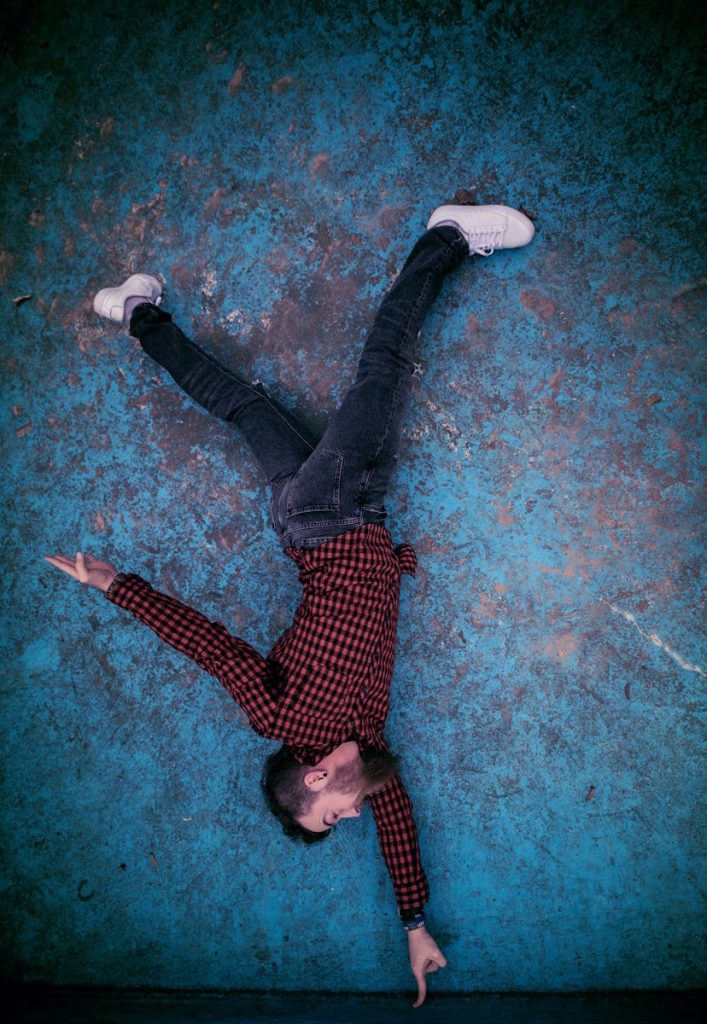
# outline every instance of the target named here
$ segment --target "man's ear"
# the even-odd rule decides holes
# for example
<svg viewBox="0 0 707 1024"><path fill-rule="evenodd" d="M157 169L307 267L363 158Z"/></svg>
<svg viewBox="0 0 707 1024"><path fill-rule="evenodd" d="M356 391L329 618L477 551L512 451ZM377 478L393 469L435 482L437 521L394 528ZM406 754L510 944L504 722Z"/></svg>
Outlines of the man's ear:
<svg viewBox="0 0 707 1024"><path fill-rule="evenodd" d="M328 773L324 770L313 769L304 776L304 783L307 788L313 792L320 792L325 788L328 782Z"/></svg>

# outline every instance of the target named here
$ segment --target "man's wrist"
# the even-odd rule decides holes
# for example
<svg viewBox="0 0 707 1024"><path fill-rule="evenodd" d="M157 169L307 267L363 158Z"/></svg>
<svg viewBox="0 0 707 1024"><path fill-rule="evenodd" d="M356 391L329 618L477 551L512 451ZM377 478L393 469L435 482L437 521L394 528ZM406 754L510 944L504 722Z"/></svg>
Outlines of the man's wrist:
<svg viewBox="0 0 707 1024"><path fill-rule="evenodd" d="M126 575L124 572L118 572L109 583L104 590L105 597L111 598L114 587L116 586L125 579Z"/></svg>
<svg viewBox="0 0 707 1024"><path fill-rule="evenodd" d="M400 910L399 913L403 927L407 932L415 931L425 926L425 916L424 912L420 907L408 910Z"/></svg>

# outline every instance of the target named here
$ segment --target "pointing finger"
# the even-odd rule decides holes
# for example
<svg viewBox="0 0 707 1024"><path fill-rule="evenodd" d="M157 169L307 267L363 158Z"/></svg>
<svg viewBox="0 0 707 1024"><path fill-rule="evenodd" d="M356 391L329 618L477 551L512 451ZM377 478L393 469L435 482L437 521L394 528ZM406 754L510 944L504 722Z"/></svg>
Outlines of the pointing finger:
<svg viewBox="0 0 707 1024"><path fill-rule="evenodd" d="M424 971L419 974L415 974L418 982L418 997L416 1001L413 1005L413 1008L418 1008L424 1003L426 996L426 984Z"/></svg>
<svg viewBox="0 0 707 1024"><path fill-rule="evenodd" d="M44 556L46 561L55 567L63 571L76 579L78 578L73 560L68 559L64 556Z"/></svg>

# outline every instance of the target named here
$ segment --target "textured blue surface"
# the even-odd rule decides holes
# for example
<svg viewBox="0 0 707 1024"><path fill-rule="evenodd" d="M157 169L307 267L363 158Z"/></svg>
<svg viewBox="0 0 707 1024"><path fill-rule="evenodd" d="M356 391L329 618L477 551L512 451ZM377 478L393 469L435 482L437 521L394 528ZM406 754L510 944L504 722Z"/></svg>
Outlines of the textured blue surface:
<svg viewBox="0 0 707 1024"><path fill-rule="evenodd" d="M398 994L232 993L152 990L148 992L53 988L35 990L23 988L12 992L15 1000L14 1020L19 1024L111 1024L143 1024L153 1021L163 1024L258 1024L273 1020L296 1024L407 1024L411 1018L410 1008ZM668 1019L683 1022L701 1021L697 992L667 992L542 994L510 994L436 995L427 1002L424 1012L425 1024L543 1024L664 1024Z"/></svg>
<svg viewBox="0 0 707 1024"><path fill-rule="evenodd" d="M91 313L93 292L140 269L163 276L169 307L187 332L236 369L258 378L320 429L346 389L375 307L436 204L454 197L521 205L538 220L533 246L466 265L446 285L421 338L421 367L390 512L392 534L417 546L422 570L405 588L389 732L413 796L431 886L430 926L450 961L431 985L446 991L688 987L704 982L700 761L707 654L700 646L700 301L704 296L698 31L688 3L581 3L277 4L113 3L12 5L2 70L7 109L1 158L2 430L5 470L2 909L5 977L48 983L294 989L398 990L412 987L399 926L370 816L343 825L322 849L300 851L265 821L256 780L269 745L248 731L243 715L215 683L115 609L44 566L42 553L80 549L103 555L223 621L263 652L287 624L299 597L296 577L268 531L264 488L238 437L187 402L127 337Z"/></svg>

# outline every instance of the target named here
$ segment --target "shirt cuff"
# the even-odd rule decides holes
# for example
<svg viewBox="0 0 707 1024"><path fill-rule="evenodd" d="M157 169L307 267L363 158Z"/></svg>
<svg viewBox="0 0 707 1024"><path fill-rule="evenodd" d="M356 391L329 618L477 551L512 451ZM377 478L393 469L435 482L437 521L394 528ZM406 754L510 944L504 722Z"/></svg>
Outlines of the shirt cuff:
<svg viewBox="0 0 707 1024"><path fill-rule="evenodd" d="M404 929L408 932L417 930L425 926L426 920L425 915L423 911L419 911L414 917L403 917L401 922Z"/></svg>
<svg viewBox="0 0 707 1024"><path fill-rule="evenodd" d="M122 572L118 572L104 592L107 599L113 599L114 590L125 578L126 574Z"/></svg>
<svg viewBox="0 0 707 1024"><path fill-rule="evenodd" d="M420 906L412 908L399 908L398 912L400 919L404 922L412 920L420 915L424 914L424 909Z"/></svg>
<svg viewBox="0 0 707 1024"><path fill-rule="evenodd" d="M130 610L134 600L150 590L149 584L137 574L119 572L104 593L106 598L120 607Z"/></svg>

